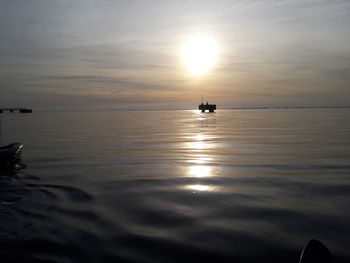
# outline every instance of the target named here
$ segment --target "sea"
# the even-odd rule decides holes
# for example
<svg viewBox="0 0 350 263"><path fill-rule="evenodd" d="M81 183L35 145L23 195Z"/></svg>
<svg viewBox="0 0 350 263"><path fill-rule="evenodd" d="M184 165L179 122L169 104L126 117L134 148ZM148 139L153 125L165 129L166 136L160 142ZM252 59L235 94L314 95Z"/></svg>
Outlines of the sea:
<svg viewBox="0 0 350 263"><path fill-rule="evenodd" d="M138 262L142 263L173 262L228 262L232 263L265 262L297 263L305 243L310 239L318 239L328 247L337 262L350 262L350 109L312 109L249 109L219 110L215 113L202 113L196 110L148 111L34 112L30 114L0 114L0 145L16 142L23 142L22 162L12 169L0 172L0 262Z"/></svg>

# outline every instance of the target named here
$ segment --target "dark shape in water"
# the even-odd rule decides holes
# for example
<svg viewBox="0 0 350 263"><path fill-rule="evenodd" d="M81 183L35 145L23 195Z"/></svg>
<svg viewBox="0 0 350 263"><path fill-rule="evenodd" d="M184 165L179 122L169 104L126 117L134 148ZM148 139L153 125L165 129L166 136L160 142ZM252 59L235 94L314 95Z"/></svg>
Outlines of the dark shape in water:
<svg viewBox="0 0 350 263"><path fill-rule="evenodd" d="M5 176L11 176L9 177L15 176L23 171L27 167L24 163L23 164L21 159L19 159L16 163L11 166L4 166L6 167L0 166L0 177Z"/></svg>
<svg viewBox="0 0 350 263"><path fill-rule="evenodd" d="M299 263L329 263L333 262L332 256L328 249L324 244L317 240L311 238L305 246L302 253L300 258Z"/></svg>
<svg viewBox="0 0 350 263"><path fill-rule="evenodd" d="M13 143L6 146L0 147L0 169L2 170L9 167L15 166L20 161L20 157L23 146L23 144L19 143Z"/></svg>

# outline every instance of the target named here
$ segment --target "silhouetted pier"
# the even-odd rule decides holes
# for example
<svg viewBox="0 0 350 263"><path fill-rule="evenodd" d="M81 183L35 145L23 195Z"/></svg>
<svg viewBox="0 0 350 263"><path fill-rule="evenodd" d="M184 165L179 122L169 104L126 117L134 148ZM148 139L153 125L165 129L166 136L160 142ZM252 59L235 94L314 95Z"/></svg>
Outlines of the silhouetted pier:
<svg viewBox="0 0 350 263"><path fill-rule="evenodd" d="M198 109L202 111L203 112L205 112L207 110L210 112L214 112L216 109L216 104L208 104L208 103L207 101L205 105L203 102L198 106Z"/></svg>
<svg viewBox="0 0 350 263"><path fill-rule="evenodd" d="M0 108L0 113L8 112L13 113L17 112L20 113L32 113L32 109L23 108L17 107L13 107L15 108Z"/></svg>

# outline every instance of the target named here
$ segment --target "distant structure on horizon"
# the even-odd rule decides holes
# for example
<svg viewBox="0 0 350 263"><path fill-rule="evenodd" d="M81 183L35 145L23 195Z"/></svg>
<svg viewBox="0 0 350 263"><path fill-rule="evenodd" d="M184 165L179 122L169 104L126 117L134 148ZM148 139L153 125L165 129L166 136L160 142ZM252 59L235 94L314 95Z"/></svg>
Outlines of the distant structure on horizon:
<svg viewBox="0 0 350 263"><path fill-rule="evenodd" d="M7 111L11 113L13 113L17 111L20 113L32 113L32 109L22 108L17 107L13 108L0 108L0 113L6 112Z"/></svg>
<svg viewBox="0 0 350 263"><path fill-rule="evenodd" d="M202 96L202 102L198 107L199 111L200 109L203 114L207 109L210 112L214 112L216 109L216 104L209 104L207 100L206 104L203 103L203 94Z"/></svg>

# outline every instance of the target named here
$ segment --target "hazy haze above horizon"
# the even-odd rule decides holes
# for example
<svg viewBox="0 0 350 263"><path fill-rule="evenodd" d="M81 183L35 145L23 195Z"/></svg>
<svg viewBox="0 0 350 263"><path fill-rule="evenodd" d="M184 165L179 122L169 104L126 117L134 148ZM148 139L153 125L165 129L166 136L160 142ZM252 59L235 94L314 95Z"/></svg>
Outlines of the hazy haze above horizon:
<svg viewBox="0 0 350 263"><path fill-rule="evenodd" d="M320 105L335 106L350 106L350 2L346 0L325 1L317 0L304 1L298 0L272 1L268 0L252 1L193 1L108 1L88 1L2 0L0 12L0 106L23 106L44 109L83 109L87 108L104 109L188 109L196 107L202 93L220 107L255 106L316 106ZM197 35L214 39L220 49L216 64L200 77L191 75L181 62L180 47L190 38Z"/></svg>

